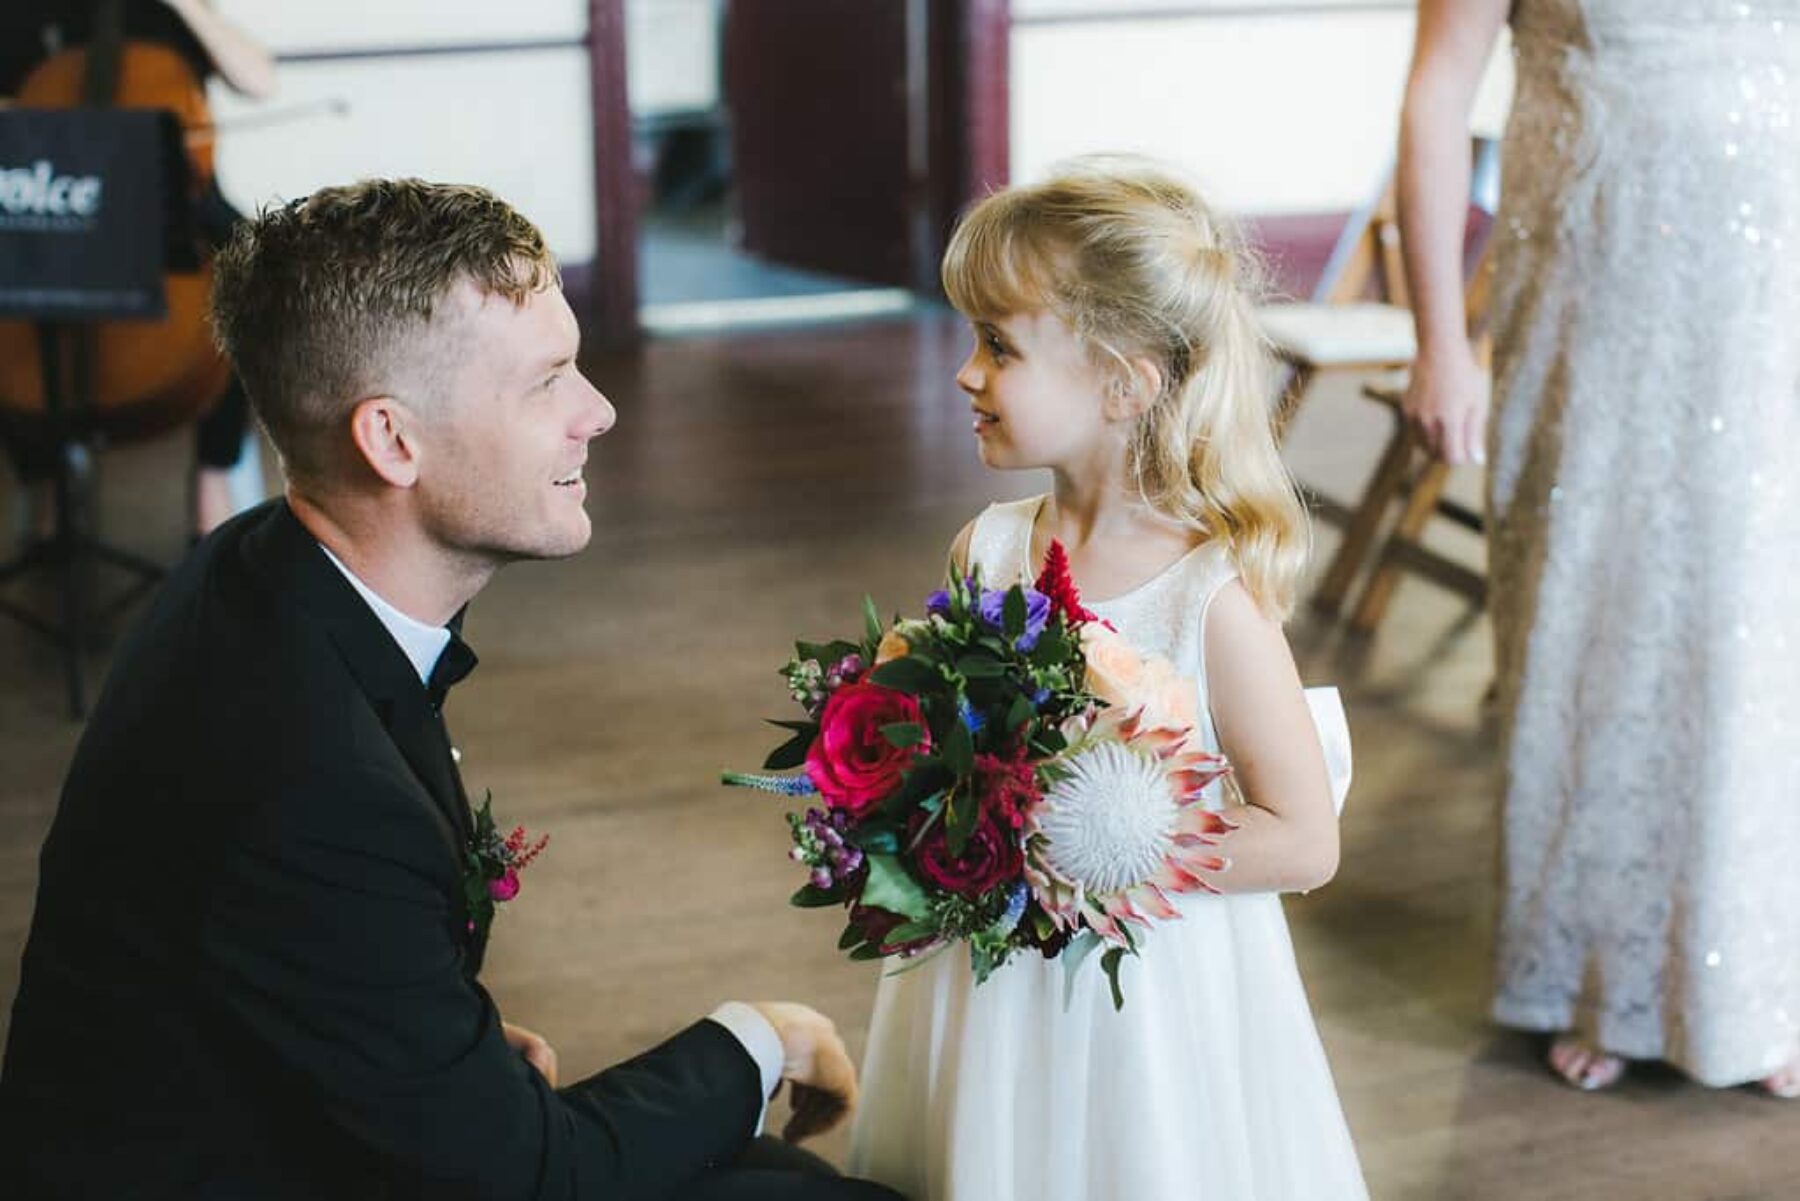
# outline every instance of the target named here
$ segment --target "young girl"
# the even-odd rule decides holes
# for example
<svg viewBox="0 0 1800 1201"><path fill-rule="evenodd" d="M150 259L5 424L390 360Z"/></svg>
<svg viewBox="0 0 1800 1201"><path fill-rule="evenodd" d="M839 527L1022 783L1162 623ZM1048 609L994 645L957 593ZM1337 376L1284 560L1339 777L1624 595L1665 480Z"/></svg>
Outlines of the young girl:
<svg viewBox="0 0 1800 1201"><path fill-rule="evenodd" d="M1121 972L1126 1004L1117 1012L1097 961L1083 964L1066 999L1063 964L1019 956L977 988L966 955L950 952L881 979L864 1065L865 1092L852 1140L851 1169L924 1201L1352 1201L1367 1194L1302 986L1277 893L1315 888L1334 876L1338 855L1336 816L1321 745L1281 628L1308 548L1305 519L1271 433L1271 379L1240 257L1218 219L1186 184L1143 160L1086 159L1038 185L1009 189L978 204L956 232L942 268L947 295L974 326L975 348L955 378L970 398L981 461L996 469L1049 468L1055 484L1050 495L988 508L958 535L952 559L996 587L1036 578L1051 539L1061 540L1084 601L1143 653L1165 656L1198 685L1203 738L1234 764L1236 787L1222 868L1205 879L1219 893L1179 897L1182 918L1152 928Z"/></svg>

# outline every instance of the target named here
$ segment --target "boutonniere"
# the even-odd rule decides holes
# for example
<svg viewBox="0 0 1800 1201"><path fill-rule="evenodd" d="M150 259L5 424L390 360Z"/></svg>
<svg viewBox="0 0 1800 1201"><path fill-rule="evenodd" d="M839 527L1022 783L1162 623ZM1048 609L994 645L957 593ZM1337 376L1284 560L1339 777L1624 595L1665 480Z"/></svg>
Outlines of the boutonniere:
<svg viewBox="0 0 1800 1201"><path fill-rule="evenodd" d="M468 931L476 940L485 939L499 904L512 900L520 890L519 874L543 851L549 840L547 833L532 841L523 826L517 826L505 838L500 835L491 813L491 796L489 792L476 814L473 833L465 853L463 870L465 894L469 917Z"/></svg>

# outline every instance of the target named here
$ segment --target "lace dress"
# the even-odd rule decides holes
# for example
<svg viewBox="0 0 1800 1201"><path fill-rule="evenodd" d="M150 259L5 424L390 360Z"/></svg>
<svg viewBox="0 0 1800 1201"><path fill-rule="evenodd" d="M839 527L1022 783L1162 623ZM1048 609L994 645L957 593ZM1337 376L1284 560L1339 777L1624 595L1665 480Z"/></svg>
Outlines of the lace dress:
<svg viewBox="0 0 1800 1201"><path fill-rule="evenodd" d="M1800 0L1519 0L1512 13L1518 84L1506 142L1495 311L1496 405L1490 447L1491 579L1501 701L1507 722L1503 879L1495 1017L1539 1031L1578 1028L1615 1054L1671 1060L1703 1082L1725 1085L1761 1077L1795 1051L1800 1013L1800 337Z"/></svg>

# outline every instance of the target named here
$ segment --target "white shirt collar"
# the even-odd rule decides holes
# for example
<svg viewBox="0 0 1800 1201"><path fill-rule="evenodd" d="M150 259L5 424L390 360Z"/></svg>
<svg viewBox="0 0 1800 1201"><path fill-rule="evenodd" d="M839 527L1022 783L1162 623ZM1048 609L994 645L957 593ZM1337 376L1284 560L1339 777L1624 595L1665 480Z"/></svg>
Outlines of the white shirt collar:
<svg viewBox="0 0 1800 1201"><path fill-rule="evenodd" d="M447 628L430 626L403 613L374 592L326 547L321 542L320 549L370 607L414 667L423 683L428 683L432 671L451 638L451 632Z"/></svg>

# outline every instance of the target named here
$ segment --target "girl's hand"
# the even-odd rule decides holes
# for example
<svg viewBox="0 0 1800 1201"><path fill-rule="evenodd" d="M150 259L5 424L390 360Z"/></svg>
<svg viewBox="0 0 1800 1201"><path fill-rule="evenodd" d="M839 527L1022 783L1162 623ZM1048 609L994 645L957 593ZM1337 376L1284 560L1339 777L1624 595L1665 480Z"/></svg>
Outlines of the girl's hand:
<svg viewBox="0 0 1800 1201"><path fill-rule="evenodd" d="M1423 354L1415 361L1403 405L1404 416L1429 452L1453 465L1485 463L1485 445L1490 399L1490 380L1466 344L1441 353Z"/></svg>

